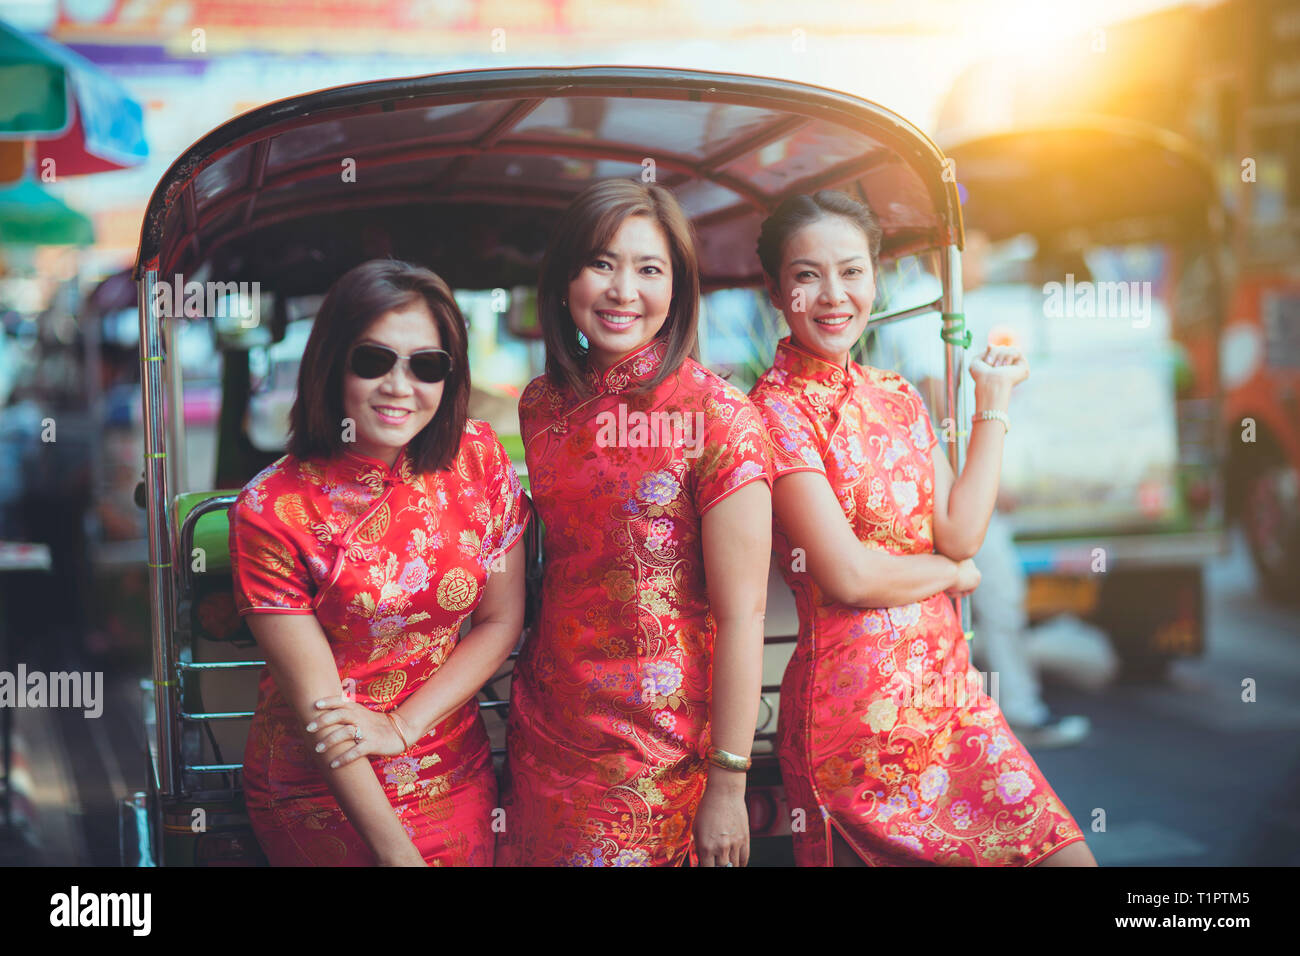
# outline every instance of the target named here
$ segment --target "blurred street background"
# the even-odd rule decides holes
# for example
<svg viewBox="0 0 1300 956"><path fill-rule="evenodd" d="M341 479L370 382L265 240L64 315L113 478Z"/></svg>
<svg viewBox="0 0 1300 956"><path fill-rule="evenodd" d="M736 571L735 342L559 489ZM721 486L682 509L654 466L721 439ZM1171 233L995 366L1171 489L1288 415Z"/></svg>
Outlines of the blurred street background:
<svg viewBox="0 0 1300 956"><path fill-rule="evenodd" d="M143 486L144 441L135 260L144 210L160 178L192 143L231 118L286 96L368 80L505 66L640 65L776 76L861 96L906 117L948 155L965 206L967 321L978 340L1015 344L1028 354L1034 376L1015 396L999 509L1009 548L984 579L1024 612L1002 643L975 637L982 668L1008 674L1002 704L1104 865L1294 865L1300 863L1300 293L1300 0L1109 0L1061 6L1029 0L828 0L819 3L549 0L287 0L269 4L215 0L0 0L0 676L17 670L103 673L103 713L3 704L10 750L0 864L137 864L137 820L122 803L148 790L150 719L140 686L153 675ZM299 359L319 296L302 295L285 306L276 340L241 340L200 310L177 319L170 345L181 374L182 493L237 487L252 476L231 465L282 452ZM456 289L471 329L475 416L491 421L516 459L518 391L542 369L541 343L516 311L508 322L485 289ZM702 303L701 360L746 389L770 360L780 321L755 289L713 289ZM907 337L900 323L867 336L860 359L937 385L938 337ZM932 300L938 265L917 255L891 264L878 280L882 311ZM768 774L753 783L774 802L751 810L762 863L789 863L779 791ZM218 582L194 612L212 632L235 632ZM768 633L795 632L788 592L773 586ZM789 645L770 652L764 683L779 684ZM233 841L212 858L232 863L257 855ZM249 172L230 168L208 182L215 194ZM240 760L239 728L221 739L227 761ZM246 686L215 709L251 707ZM774 730L778 696L769 692L763 731ZM234 659L256 653L230 638Z"/></svg>

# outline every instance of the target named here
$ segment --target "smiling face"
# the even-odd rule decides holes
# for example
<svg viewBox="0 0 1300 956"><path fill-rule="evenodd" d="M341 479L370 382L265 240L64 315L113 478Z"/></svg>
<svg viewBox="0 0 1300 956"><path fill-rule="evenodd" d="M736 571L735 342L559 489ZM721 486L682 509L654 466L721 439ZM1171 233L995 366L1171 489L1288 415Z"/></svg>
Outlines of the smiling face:
<svg viewBox="0 0 1300 956"><path fill-rule="evenodd" d="M599 369L605 369L651 342L660 331L666 321L673 294L673 274L668 243L660 224L645 215L630 215L625 219L604 250L599 251L569 283L567 292L568 308L576 326L587 339L589 360Z"/></svg>
<svg viewBox="0 0 1300 956"><path fill-rule="evenodd" d="M445 382L423 383L412 375L406 362L399 359L386 374L376 379L362 379L346 367L343 376L344 414L356 423L352 449L358 453L382 460L391 466L401 449L433 419L441 401ZM411 304L383 314L373 322L353 345L368 343L386 346L407 357L417 350L443 347L437 328L426 301L417 298Z"/></svg>
<svg viewBox="0 0 1300 956"><path fill-rule="evenodd" d="M768 279L768 288L773 304L780 308L791 331L793 341L802 348L842 367L847 364L851 347L862 335L868 323L875 294L875 284L867 236L855 223L839 215L827 215L799 229L784 244L778 276L779 288Z"/></svg>

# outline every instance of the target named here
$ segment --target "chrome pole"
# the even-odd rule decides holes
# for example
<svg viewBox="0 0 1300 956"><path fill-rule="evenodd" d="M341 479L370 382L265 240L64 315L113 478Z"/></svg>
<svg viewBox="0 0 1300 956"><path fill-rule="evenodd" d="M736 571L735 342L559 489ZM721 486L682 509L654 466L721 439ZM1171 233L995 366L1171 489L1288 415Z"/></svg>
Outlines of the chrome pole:
<svg viewBox="0 0 1300 956"><path fill-rule="evenodd" d="M175 673L172 664L170 624L172 620L172 548L169 532L171 508L169 494L164 414L163 347L159 318L153 305L158 279L157 269L145 271L139 284L140 348L148 543L148 568L155 710L158 750L160 796L166 799L180 791L174 750L176 701Z"/></svg>
<svg viewBox="0 0 1300 956"><path fill-rule="evenodd" d="M175 496L189 490L186 462L183 379L180 344L181 323L188 320L174 315L162 330L164 339L166 359L163 363L168 406L167 423L168 446L173 450L168 459L171 495Z"/></svg>
<svg viewBox="0 0 1300 956"><path fill-rule="evenodd" d="M945 378L944 382L945 414L951 421L953 428L953 441L948 443L947 452L954 476L959 476L964 465L971 410L966 408L966 393L962 386L966 371L966 347L952 340L957 332L964 329L964 324L958 325L945 319L943 327L951 333L945 337ZM960 250L956 244L950 244L943 249L940 259L942 290L942 311L945 316L961 315L963 311L963 294ZM959 615L964 634L968 640L973 636L971 624L969 597L963 597L956 600L956 609Z"/></svg>

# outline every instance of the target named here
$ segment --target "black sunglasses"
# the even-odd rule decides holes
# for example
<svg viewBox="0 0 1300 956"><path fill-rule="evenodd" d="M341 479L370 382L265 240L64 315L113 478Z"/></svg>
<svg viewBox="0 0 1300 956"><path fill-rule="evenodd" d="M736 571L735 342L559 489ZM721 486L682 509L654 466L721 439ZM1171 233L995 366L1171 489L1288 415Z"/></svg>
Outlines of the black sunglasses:
<svg viewBox="0 0 1300 956"><path fill-rule="evenodd" d="M441 349L425 349L417 351L408 356L401 356L392 348L375 344L364 344L354 347L349 358L349 367L353 374L362 379L374 379L382 377L390 371L401 357L406 359L411 374L422 383L431 384L443 381L451 372L452 362L450 354Z"/></svg>

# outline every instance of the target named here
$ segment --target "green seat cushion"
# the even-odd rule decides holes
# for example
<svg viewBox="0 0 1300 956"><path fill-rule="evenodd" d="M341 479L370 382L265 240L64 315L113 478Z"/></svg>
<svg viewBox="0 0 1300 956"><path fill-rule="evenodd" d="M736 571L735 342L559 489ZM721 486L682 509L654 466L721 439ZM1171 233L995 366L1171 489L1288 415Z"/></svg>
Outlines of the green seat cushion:
<svg viewBox="0 0 1300 956"><path fill-rule="evenodd" d="M203 557L202 570L195 573L214 574L229 574L231 567L229 548L229 526L227 509L222 509L207 514L200 518L196 526L192 549L202 549ZM199 492L189 492L178 495L174 500L174 511L176 526L180 527L193 509L202 502L215 497L239 495L240 488ZM192 550L190 554L177 556L177 560L189 562L193 568L196 555Z"/></svg>

